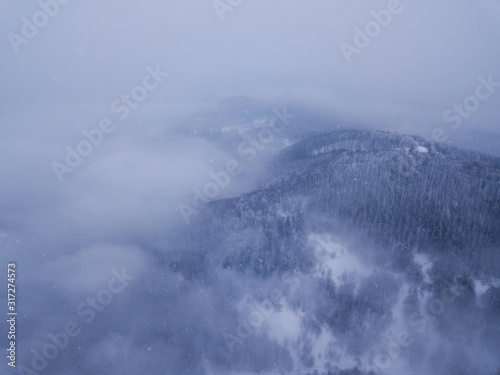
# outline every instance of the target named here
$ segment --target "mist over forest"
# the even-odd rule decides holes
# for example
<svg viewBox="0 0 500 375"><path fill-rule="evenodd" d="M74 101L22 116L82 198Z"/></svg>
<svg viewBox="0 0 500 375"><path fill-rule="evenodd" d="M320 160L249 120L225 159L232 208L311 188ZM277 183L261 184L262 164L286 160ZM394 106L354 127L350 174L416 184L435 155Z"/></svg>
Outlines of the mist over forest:
<svg viewBox="0 0 500 375"><path fill-rule="evenodd" d="M480 2L383 0L362 3L243 0L145 2L41 0L33 3L6 3L0 6L0 75L0 261L4 279L0 291L4 312L0 345L4 351L0 374L41 375L86 374L231 375L275 374L334 375L500 375L500 55L500 1Z"/></svg>

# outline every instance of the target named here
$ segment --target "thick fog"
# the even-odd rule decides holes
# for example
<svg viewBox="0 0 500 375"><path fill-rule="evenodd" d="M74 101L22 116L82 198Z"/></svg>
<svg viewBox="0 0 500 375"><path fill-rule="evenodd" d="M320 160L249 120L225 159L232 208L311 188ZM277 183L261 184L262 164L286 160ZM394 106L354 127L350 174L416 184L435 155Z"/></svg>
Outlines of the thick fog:
<svg viewBox="0 0 500 375"><path fill-rule="evenodd" d="M355 2L346 1L248 0L91 1L41 0L37 2L4 2L0 7L0 257L4 280L0 294L7 313L7 264L16 263L16 336L15 364L3 355L1 374L293 374L434 374L457 373L498 374L500 323L497 318L500 281L498 270L499 197L498 174L500 139L500 1L394 0ZM421 178L430 187L437 180L458 185L456 196L423 191L408 195L461 229L422 243L407 234L431 217L402 199L401 227L379 227L354 207L365 197L355 196L343 209L332 192L339 186L321 177L331 168L294 159L303 151L320 158L325 151L366 151L364 133L327 144L309 137L349 128L389 131L398 151L413 153L411 164L423 176L435 170L435 177ZM392 198L374 190L384 185L373 173L393 161L384 149L374 157L376 167L364 169L366 184L379 183L367 196L389 205ZM455 146L487 155L471 156L483 169L460 180L461 162L470 154L454 154ZM354 169L363 163L355 157L346 163L337 178L359 180ZM453 161L444 169L423 159L436 152ZM9 354L8 315L3 316L0 345ZM464 251L490 251L478 257L457 255L453 245ZM408 239L407 254L395 260L396 247ZM318 196L336 208L322 210ZM445 256L433 241L442 241ZM431 315L423 310L431 300ZM405 169L404 178L417 178ZM338 187L349 198L349 188ZM357 136L361 145L350 143Z"/></svg>

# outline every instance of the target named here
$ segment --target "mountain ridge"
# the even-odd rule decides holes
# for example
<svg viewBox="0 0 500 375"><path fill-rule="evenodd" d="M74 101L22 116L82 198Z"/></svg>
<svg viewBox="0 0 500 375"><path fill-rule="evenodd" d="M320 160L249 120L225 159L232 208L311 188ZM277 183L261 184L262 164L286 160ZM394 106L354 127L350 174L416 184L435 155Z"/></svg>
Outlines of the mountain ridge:
<svg viewBox="0 0 500 375"><path fill-rule="evenodd" d="M268 178L260 190L239 197L211 203L210 207L216 208L220 215L242 217L245 210L257 210L262 213L272 210L277 212L280 205L301 206L310 216L323 215L346 221L379 241L385 246L405 249L409 254L419 248L430 246L440 251L467 254L477 248L488 248L500 246L500 159L472 151L466 151L429 141L417 136L408 136L385 132L352 130L331 132L326 135L311 137L288 148L278 155L274 164L266 174ZM325 152L314 152L330 143L336 146Z"/></svg>

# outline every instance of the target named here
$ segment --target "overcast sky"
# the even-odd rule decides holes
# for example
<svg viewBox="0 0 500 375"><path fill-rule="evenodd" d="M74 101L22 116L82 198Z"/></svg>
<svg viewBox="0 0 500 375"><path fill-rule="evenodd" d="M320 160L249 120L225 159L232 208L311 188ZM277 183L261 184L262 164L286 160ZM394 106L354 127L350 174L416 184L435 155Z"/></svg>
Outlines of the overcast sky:
<svg viewBox="0 0 500 375"><path fill-rule="evenodd" d="M499 154L495 147L500 145L500 85L482 89L477 109L462 119L459 127L442 119L447 110L476 94L476 87L484 81L500 82L500 0L401 0L386 27L382 27L367 45L347 59L340 46L343 42L355 46L356 27L363 30L375 19L371 12L385 10L395 1L269 0L243 0L239 6L216 9L211 0L98 0L73 1L50 10L55 16L45 17L38 2L3 1L0 5L0 236L0 261L18 260L24 267L23 283L38 283L42 273L54 272L53 284L63 289L70 277L78 285L80 279L107 280L112 268L127 267L138 275L146 269L151 258L135 246L142 241L161 244L167 226L180 220L175 208L194 188L205 182L213 160L229 160L230 155L204 140L188 141L171 137L164 130L175 129L179 118L210 107L226 97L241 95L305 106L376 129L415 133L430 139L435 128L441 128L447 138L491 154ZM82 130L96 129L104 118L112 118L114 128L98 147L60 182L51 167L54 160L63 163L69 146L74 148L83 139ZM153 69L158 79L145 100L121 121L111 107L117 98L141 84ZM25 20L42 25L37 31L30 29ZM115 254L122 254L119 264L114 263ZM57 273L60 262L67 266Z"/></svg>
<svg viewBox="0 0 500 375"><path fill-rule="evenodd" d="M500 82L500 50L498 43L500 31L500 4L497 0L467 1L418 1L401 0L400 10L383 30L348 64L339 46L343 42L353 44L356 26L363 29L372 18L369 12L387 9L389 1L352 2L319 0L313 1L261 0L243 1L231 11L220 10L222 21L211 1L180 0L152 1L111 0L106 2L88 1L84 3L73 1L61 6L59 12L26 44L20 44L17 55L7 35L11 32L21 35L22 17L32 18L39 7L36 3L9 2L1 6L1 84L2 116L19 106L24 109L38 105L90 105L97 102L105 108L119 94L136 84L147 65L160 64L163 69L172 73L169 83L156 92L152 101L164 104L180 101L212 101L235 95L295 97L328 107L335 112L344 111L378 124L404 118L407 122L437 119L422 117L423 113L442 112L456 102L460 102L473 93L479 76L492 74ZM496 95L480 107L467 126L496 129L495 109L499 107L500 95ZM47 126L37 121L38 128Z"/></svg>

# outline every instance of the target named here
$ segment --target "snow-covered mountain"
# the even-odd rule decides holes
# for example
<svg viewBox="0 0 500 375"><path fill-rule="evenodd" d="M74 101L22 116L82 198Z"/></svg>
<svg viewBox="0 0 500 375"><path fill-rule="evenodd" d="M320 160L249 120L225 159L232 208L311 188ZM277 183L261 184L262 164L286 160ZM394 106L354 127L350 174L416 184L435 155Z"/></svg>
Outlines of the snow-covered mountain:
<svg viewBox="0 0 500 375"><path fill-rule="evenodd" d="M183 125L183 129L192 136L202 137L218 143L225 148L230 148L243 140L258 140L267 136L269 132L273 133L269 142L269 150L278 151L307 138L326 133L334 129L341 129L360 128L361 125L348 122L341 119L332 119L297 106L273 105L256 99L240 96L226 99L220 102L214 111L209 111L199 115L196 122L191 120Z"/></svg>
<svg viewBox="0 0 500 375"><path fill-rule="evenodd" d="M221 330L214 339L224 350L199 356L209 361L213 371L234 373L397 374L403 372L413 374L494 374L499 365L500 327L500 272L496 266L500 263L500 159L435 143L416 136L364 130L340 130L306 138L279 152L271 162L259 190L236 198L212 202L176 241L176 250L168 266L184 278L211 286L226 317Z"/></svg>

